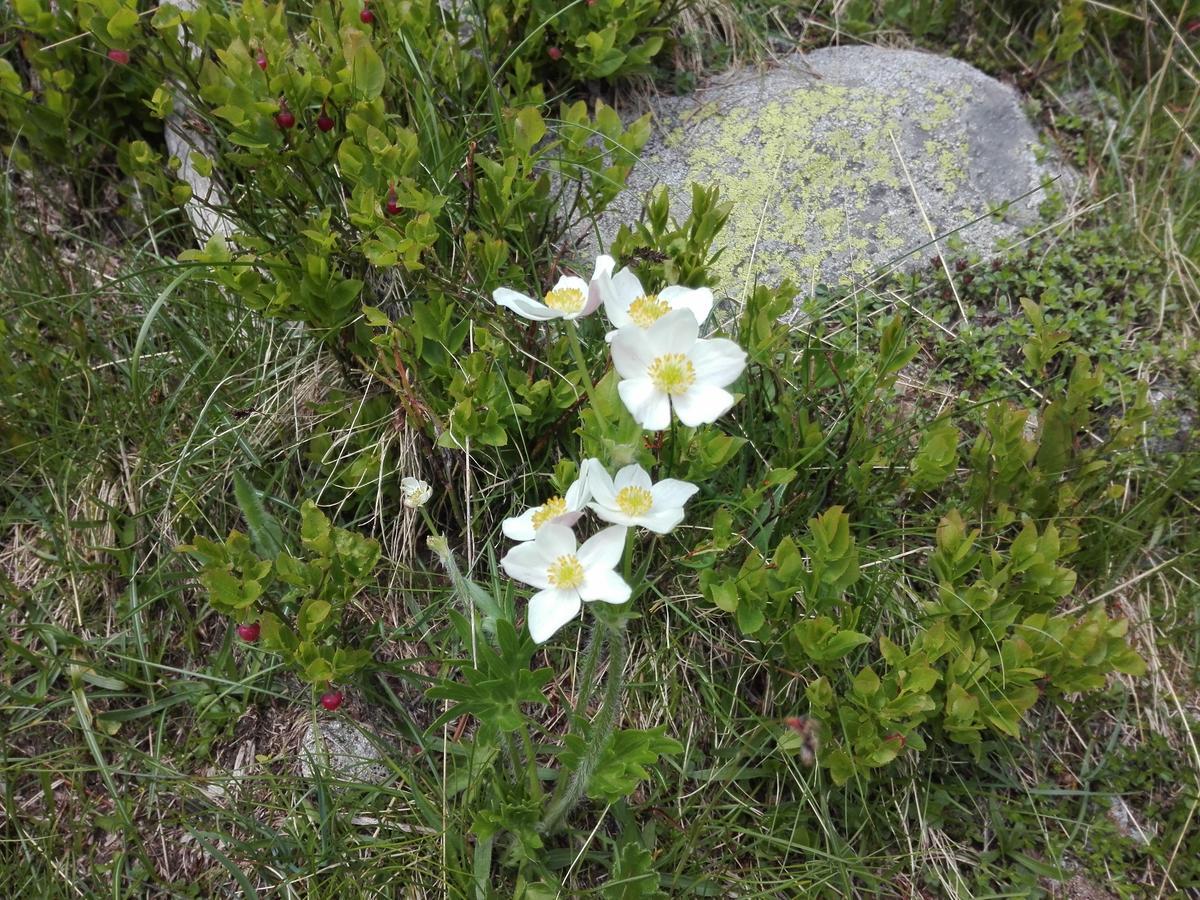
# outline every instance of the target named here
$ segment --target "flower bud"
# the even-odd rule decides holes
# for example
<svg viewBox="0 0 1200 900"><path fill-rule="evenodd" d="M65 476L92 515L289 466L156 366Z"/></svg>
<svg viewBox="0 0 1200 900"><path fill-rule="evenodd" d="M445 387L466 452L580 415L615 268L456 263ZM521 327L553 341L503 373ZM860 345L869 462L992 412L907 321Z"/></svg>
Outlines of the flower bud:
<svg viewBox="0 0 1200 900"><path fill-rule="evenodd" d="M434 535L427 536L427 545L432 552L436 555L443 564L452 559L448 541L444 535Z"/></svg>

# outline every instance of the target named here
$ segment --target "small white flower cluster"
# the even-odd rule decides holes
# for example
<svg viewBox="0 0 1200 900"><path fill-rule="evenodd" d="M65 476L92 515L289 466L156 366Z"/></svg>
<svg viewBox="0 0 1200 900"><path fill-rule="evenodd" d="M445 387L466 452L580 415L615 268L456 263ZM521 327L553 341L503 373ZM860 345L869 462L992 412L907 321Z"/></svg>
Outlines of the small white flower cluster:
<svg viewBox="0 0 1200 900"><path fill-rule="evenodd" d="M597 458L584 460L578 477L563 496L550 498L546 502L502 523L504 535L519 542L500 562L507 575L539 590L529 601L528 624L533 639L542 643L581 612L583 602L600 601L618 604L629 601L632 589L614 569L620 563L628 527L639 527L665 535L684 519L683 505L699 490L695 485L672 478L653 483L649 474L637 463L622 468L613 479ZM572 528L587 508L610 525L579 546Z"/></svg>
<svg viewBox="0 0 1200 900"><path fill-rule="evenodd" d="M672 409L683 424L693 427L713 422L731 408L735 398L726 390L743 372L747 355L735 342L725 339L701 339L698 331L713 309L712 291L671 285L657 294L647 294L636 275L626 267L613 274L615 263L610 256L600 256L590 284L575 276L563 276L542 302L504 287L493 292L494 302L534 321L573 320L592 313L602 304L613 328L605 337L611 347L613 365L619 375L618 394L633 417L646 431L668 428ZM673 530L684 518L684 505L698 490L696 485L670 478L655 483L639 464L626 465L613 478L598 459L584 460L577 479L565 493L504 522L503 534L519 543L500 562L507 575L538 590L529 601L528 626L534 641L544 642L581 612L583 602L625 603L631 598L632 588L616 570L622 558L628 528L638 527L663 535ZM609 526L579 545L572 529L588 508Z"/></svg>
<svg viewBox="0 0 1200 900"><path fill-rule="evenodd" d="M735 342L723 338L701 339L698 333L713 308L713 293L707 288L694 289L672 285L656 294L647 294L636 275L627 267L613 274L614 260L606 255L598 257L590 284L575 276L563 276L541 301L504 287L493 293L494 302L534 321L561 319L571 321L594 312L602 303L613 329L605 337L611 345L613 364L621 379L617 387L623 403L643 429L658 431L669 427L672 408L682 424L692 427L713 422L731 408L735 398L725 389L737 379L745 367L746 354Z"/></svg>

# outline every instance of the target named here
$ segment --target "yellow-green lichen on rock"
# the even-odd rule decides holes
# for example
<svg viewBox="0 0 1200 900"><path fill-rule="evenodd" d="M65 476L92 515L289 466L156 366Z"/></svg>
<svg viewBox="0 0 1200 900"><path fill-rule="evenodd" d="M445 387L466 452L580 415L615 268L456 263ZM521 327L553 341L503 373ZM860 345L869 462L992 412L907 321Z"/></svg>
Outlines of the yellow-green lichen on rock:
<svg viewBox="0 0 1200 900"><path fill-rule="evenodd" d="M1033 151L1038 139L1012 90L961 61L921 53L865 47L825 49L794 58L768 73L733 73L690 98L667 98L656 111L657 131L621 198L598 224L605 246L621 223L636 220L644 194L659 183L670 189L674 214L686 216L690 182L716 185L735 205L720 243L726 248L717 267L721 290L736 298L753 279L776 282L789 277L807 290L817 283L864 283L879 271L923 262L934 252L926 217L940 240L955 231L966 244L988 251L1037 218L1037 206L1045 197L1041 184L1061 172L1038 162ZM1004 220L987 213L1010 203Z"/></svg>

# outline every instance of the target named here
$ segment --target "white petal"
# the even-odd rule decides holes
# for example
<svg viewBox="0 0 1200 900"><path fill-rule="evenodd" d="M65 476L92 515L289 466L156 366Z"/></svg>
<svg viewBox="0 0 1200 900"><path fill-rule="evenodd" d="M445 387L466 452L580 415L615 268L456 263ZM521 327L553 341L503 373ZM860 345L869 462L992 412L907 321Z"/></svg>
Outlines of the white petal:
<svg viewBox="0 0 1200 900"><path fill-rule="evenodd" d="M630 587L621 576L611 569L590 571L579 589L579 594L584 601L600 601L612 604L619 604L627 602L630 598L632 592Z"/></svg>
<svg viewBox="0 0 1200 900"><path fill-rule="evenodd" d="M691 311L700 325L704 323L712 311L714 300L712 291L708 288L693 289L673 284L659 293L659 298L668 303L670 309L687 309Z"/></svg>
<svg viewBox="0 0 1200 900"><path fill-rule="evenodd" d="M519 516L505 519L502 524L502 533L511 540L520 541L532 541L537 534L533 524L533 518L539 508L535 507L527 510Z"/></svg>
<svg viewBox="0 0 1200 900"><path fill-rule="evenodd" d="M493 293L493 299L499 305L510 309L525 318L537 321L546 321L561 317L561 313L527 296L507 288L498 288Z"/></svg>
<svg viewBox="0 0 1200 900"><path fill-rule="evenodd" d="M552 519L551 523L562 525L572 529L582 515L582 508L577 511L569 511Z"/></svg>
<svg viewBox="0 0 1200 900"><path fill-rule="evenodd" d="M613 481L605 468L596 461L596 465L589 470L589 488L592 496L602 505L609 507L614 506L616 494ZM591 508L595 508L595 504L590 504Z"/></svg>
<svg viewBox="0 0 1200 900"><path fill-rule="evenodd" d="M597 256L592 277L592 282L597 281L603 277L610 277L615 267L615 260L610 256L606 254Z"/></svg>
<svg viewBox="0 0 1200 900"><path fill-rule="evenodd" d="M728 411L734 403L734 397L722 388L706 384L698 383L682 395L673 396L675 413L683 424L693 427L711 423Z"/></svg>
<svg viewBox="0 0 1200 900"><path fill-rule="evenodd" d="M596 260L594 271L589 286L588 299L587 304L582 314L586 315L591 313L602 303L607 292L606 287L611 281L611 274L616 262L610 255L599 255Z"/></svg>
<svg viewBox="0 0 1200 900"><path fill-rule="evenodd" d="M627 529L619 526L604 529L586 541L579 549L576 555L587 573L595 568L613 568L620 562L623 552Z"/></svg>
<svg viewBox="0 0 1200 900"><path fill-rule="evenodd" d="M539 589L544 589L550 586L547 574L549 562L535 542L531 541L519 544L508 551L501 561L502 570L511 578Z"/></svg>
<svg viewBox="0 0 1200 900"><path fill-rule="evenodd" d="M611 350L614 367L622 378L634 378L644 376L657 353L649 343L646 331L631 325L619 330L611 342Z"/></svg>
<svg viewBox="0 0 1200 900"><path fill-rule="evenodd" d="M556 520L543 524L537 531L535 544L547 563L551 562L564 555L571 555L576 553L577 543L574 533L570 527L560 524Z"/></svg>
<svg viewBox="0 0 1200 900"><path fill-rule="evenodd" d="M689 353L698 339L699 325L693 313L686 309L672 310L660 318L646 330L647 341L652 348L654 356L665 353Z"/></svg>
<svg viewBox="0 0 1200 900"><path fill-rule="evenodd" d="M644 288L635 273L628 267L624 267L613 275L612 279L613 293L627 315L629 306L637 299L645 294Z"/></svg>
<svg viewBox="0 0 1200 900"><path fill-rule="evenodd" d="M637 422L646 430L657 431L665 429L670 425L670 405L668 395L657 388L648 378L644 377L618 382L618 392L626 407Z"/></svg>
<svg viewBox="0 0 1200 900"><path fill-rule="evenodd" d="M562 275L554 286L553 290L576 290L586 297L590 286L583 279L576 276L568 275Z"/></svg>
<svg viewBox="0 0 1200 900"><path fill-rule="evenodd" d="M589 504L589 508L593 510L600 519L611 524L629 527L637 525L638 521L622 512L614 505L605 505L594 502Z"/></svg>
<svg viewBox="0 0 1200 900"><path fill-rule="evenodd" d="M689 355L695 368L697 381L720 387L725 387L734 382L741 374L745 367L747 355L737 343L727 339L718 338L707 340L697 341Z"/></svg>
<svg viewBox="0 0 1200 900"><path fill-rule="evenodd" d="M577 591L567 591L555 589L541 591L531 597L528 608L527 621L530 634L537 643L543 643L556 633L560 628L578 615L582 607L580 596Z"/></svg>
<svg viewBox="0 0 1200 900"><path fill-rule="evenodd" d="M684 518L684 512L680 506L653 511L639 519L638 524L651 531L660 534L666 534L675 528Z"/></svg>
<svg viewBox="0 0 1200 900"><path fill-rule="evenodd" d="M617 491L630 486L639 487L650 489L652 485L650 475L639 465L635 463L626 466L619 470L614 479L614 486Z"/></svg>
<svg viewBox="0 0 1200 900"><path fill-rule="evenodd" d="M651 489L651 493L654 499L654 508L659 509L681 508L699 489L697 485L676 479L665 479L655 484Z"/></svg>
<svg viewBox="0 0 1200 900"><path fill-rule="evenodd" d="M579 474L577 478L568 489L564 497L569 511L578 511L584 508L591 496L591 480L593 476L594 469L599 466L599 461L592 458L584 460L580 467Z"/></svg>

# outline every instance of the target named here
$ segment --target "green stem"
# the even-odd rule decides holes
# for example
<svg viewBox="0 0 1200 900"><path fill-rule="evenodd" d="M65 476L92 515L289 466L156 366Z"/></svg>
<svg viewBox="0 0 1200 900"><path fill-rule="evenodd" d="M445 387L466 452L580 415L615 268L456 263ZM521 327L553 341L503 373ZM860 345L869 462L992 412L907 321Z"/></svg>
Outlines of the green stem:
<svg viewBox="0 0 1200 900"><path fill-rule="evenodd" d="M592 628L587 646L584 652L583 665L577 684L575 701L572 718L572 728L576 729L580 728L586 709L588 699L591 693L600 650L608 629L597 625Z"/></svg>
<svg viewBox="0 0 1200 900"><path fill-rule="evenodd" d="M543 794L537 770L537 761L527 724L522 723L520 731L526 763L526 769L529 782L530 795L540 800Z"/></svg>
<svg viewBox="0 0 1200 900"><path fill-rule="evenodd" d="M627 528L625 546L623 557L623 572L625 583L632 585L633 555L633 550L636 528Z"/></svg>
<svg viewBox="0 0 1200 900"><path fill-rule="evenodd" d="M557 792L538 829L542 833L551 833L581 799L604 751L618 718L624 683L624 671L627 661L628 649L623 623L619 627L608 626L610 647L606 682L603 703L589 729L586 750L575 771L562 790Z"/></svg>
<svg viewBox="0 0 1200 900"><path fill-rule="evenodd" d="M564 320L566 331L577 368L583 380L587 396L593 409L598 409L595 399L596 390L584 356L582 346L578 336L577 328L573 320Z"/></svg>
<svg viewBox="0 0 1200 900"><path fill-rule="evenodd" d="M677 421L673 414L670 423L670 441L671 449L668 457L667 474L668 477L673 477L675 470L678 456L677 435Z"/></svg>

